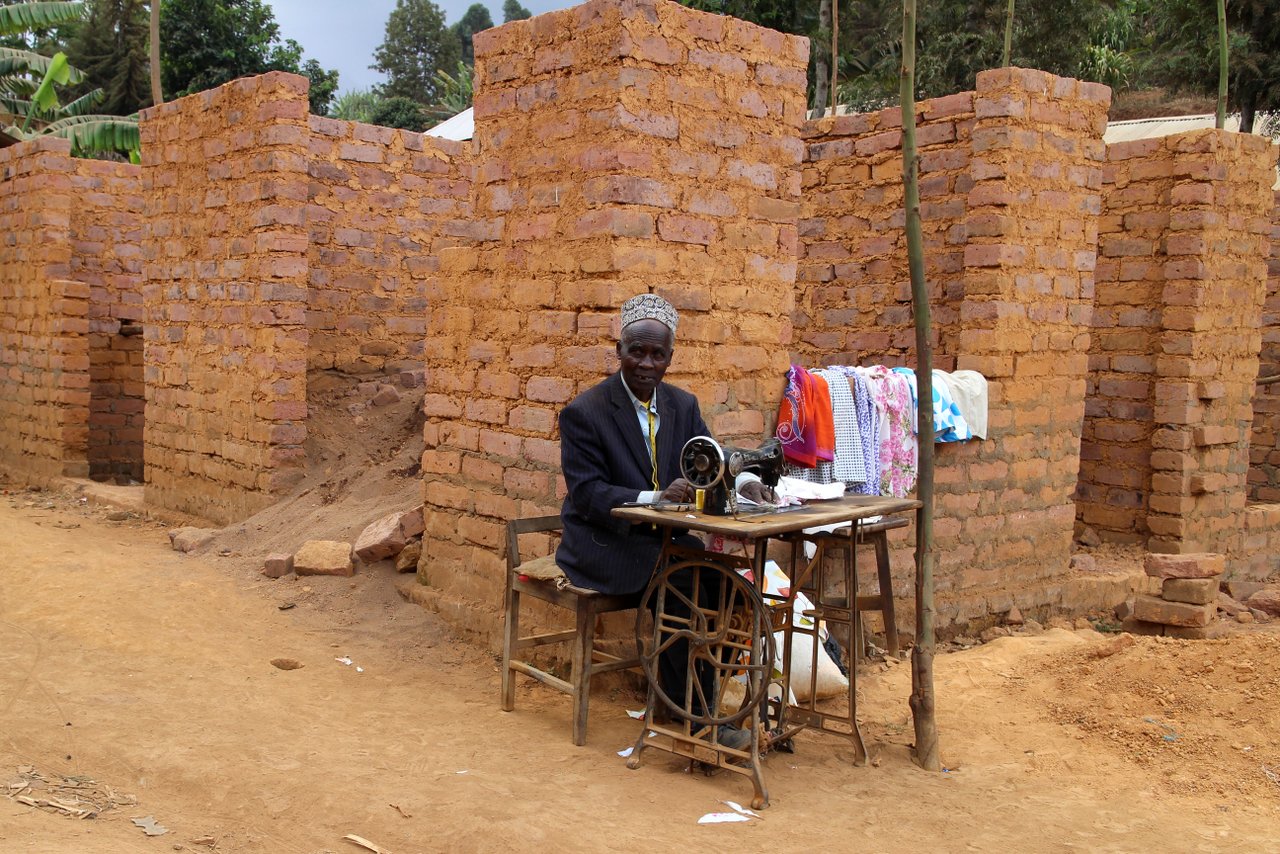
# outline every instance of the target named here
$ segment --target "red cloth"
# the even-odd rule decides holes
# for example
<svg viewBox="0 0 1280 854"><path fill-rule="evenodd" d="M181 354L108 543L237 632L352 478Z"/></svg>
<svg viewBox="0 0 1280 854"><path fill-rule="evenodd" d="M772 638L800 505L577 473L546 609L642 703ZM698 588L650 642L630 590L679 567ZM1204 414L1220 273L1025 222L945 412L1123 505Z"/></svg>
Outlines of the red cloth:
<svg viewBox="0 0 1280 854"><path fill-rule="evenodd" d="M788 385L779 407L777 436L783 443L784 459L802 468L815 468L819 461L830 461L834 459L835 439L834 421L829 388L825 380L810 373L800 366L792 366L788 379Z"/></svg>

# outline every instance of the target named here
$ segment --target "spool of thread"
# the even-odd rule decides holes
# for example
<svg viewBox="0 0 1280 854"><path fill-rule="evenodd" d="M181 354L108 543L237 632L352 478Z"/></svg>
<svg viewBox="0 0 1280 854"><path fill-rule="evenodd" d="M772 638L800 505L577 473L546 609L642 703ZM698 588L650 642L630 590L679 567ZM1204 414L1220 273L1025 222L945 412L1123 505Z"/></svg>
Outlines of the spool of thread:
<svg viewBox="0 0 1280 854"><path fill-rule="evenodd" d="M704 509L706 489L697 489L695 492L695 510L700 512Z"/></svg>

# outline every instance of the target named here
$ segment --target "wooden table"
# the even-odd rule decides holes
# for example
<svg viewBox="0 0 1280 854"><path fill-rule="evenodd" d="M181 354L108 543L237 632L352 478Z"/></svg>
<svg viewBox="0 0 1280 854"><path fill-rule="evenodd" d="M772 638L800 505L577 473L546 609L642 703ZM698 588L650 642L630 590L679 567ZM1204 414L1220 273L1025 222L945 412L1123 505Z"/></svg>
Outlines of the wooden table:
<svg viewBox="0 0 1280 854"><path fill-rule="evenodd" d="M839 499L813 502L801 508L763 515L716 516L694 511L661 511L643 507L614 508L611 515L634 523L655 525L664 530L664 545L655 568L655 578L676 561L702 560L726 571L750 567L757 593L783 606L781 629L785 631L780 700L768 700L779 724L772 733L764 733L760 714L754 709L747 715L754 749L739 752L718 743L715 726L699 730L685 720L667 726L654 721L656 694L651 680L644 725L627 765L638 768L643 749L655 748L750 777L755 787L754 808L763 808L769 802L760 761L760 748L787 743L798 731L810 726L848 738L853 746L857 765L866 762L866 751L856 717L856 666L852 650L846 715L818 709L812 691L817 669L811 672L810 699L804 706L784 702L790 695L792 637L796 632L810 635L816 648L821 622L848 624L851 633L858 630L856 556L858 520L918 510L921 502L899 498L847 495ZM769 540L781 540L791 545L789 596L784 600L762 594ZM698 531L743 541L748 556L740 557L702 550L695 552L672 543L674 530ZM824 547L846 538L843 601L828 601L824 594L823 565ZM791 618L793 598L817 576L812 629L795 627ZM842 524L841 536L809 537L804 529ZM748 668L748 697L762 693L757 671ZM802 543L813 542L817 553L812 559L803 558ZM749 758L749 767L737 763Z"/></svg>

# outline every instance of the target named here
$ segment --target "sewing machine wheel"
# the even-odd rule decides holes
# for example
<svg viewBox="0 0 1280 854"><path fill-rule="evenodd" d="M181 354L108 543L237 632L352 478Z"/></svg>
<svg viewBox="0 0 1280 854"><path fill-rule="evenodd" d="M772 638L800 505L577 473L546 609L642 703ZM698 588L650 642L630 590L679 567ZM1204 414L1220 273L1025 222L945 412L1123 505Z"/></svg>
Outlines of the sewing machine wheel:
<svg viewBox="0 0 1280 854"><path fill-rule="evenodd" d="M767 610L754 586L741 575L716 563L696 559L673 563L653 578L644 594L637 619L637 642L644 671L656 696L677 716L701 725L737 724L762 704L773 669L773 647ZM659 656L682 641L687 641L689 684L680 689L662 685L659 675ZM718 704L704 695L704 687L692 674L710 669L717 697L725 696L725 687L737 677L746 674L745 696L736 711L722 715ZM642 617L647 610L654 615L651 630ZM701 708L705 713L694 714L694 708ZM700 599L709 604L695 605Z"/></svg>
<svg viewBox="0 0 1280 854"><path fill-rule="evenodd" d="M681 473L695 489L708 489L721 481L724 475L726 463L723 450L719 444L709 437L697 436L686 442L681 451Z"/></svg>

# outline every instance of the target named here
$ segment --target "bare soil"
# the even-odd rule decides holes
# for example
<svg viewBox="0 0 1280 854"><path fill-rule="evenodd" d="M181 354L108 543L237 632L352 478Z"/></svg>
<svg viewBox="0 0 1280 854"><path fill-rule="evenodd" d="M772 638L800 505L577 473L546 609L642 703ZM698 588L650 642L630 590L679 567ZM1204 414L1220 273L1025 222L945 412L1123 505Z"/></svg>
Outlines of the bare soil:
<svg viewBox="0 0 1280 854"><path fill-rule="evenodd" d="M1280 785L1271 776L1277 765L1276 623L1220 641L1190 642L1143 638L1102 658L1114 637L1060 630L1008 638L938 658L939 719L947 773L926 774L910 763L909 667L895 662L871 665L863 672L861 710L873 764L854 768L846 742L827 736L801 735L794 753L766 759L772 805L758 822L698 827L698 817L751 797L742 777L689 775L682 763L653 754L634 772L616 755L638 732L624 712L642 701L625 689L596 693L587 746L571 746L566 698L523 683L514 714L498 710L499 669L492 654L455 642L437 618L397 596L393 574L378 565L349 579L266 580L236 558L171 552L163 526L138 517L108 522L106 509L23 491L0 503L0 796L0 852L360 852L344 835L355 834L393 852L510 851L814 850L917 851L1170 851L1273 850L1280 830ZM73 818L55 807L26 806L18 796L101 810L95 818ZM150 816L168 832L149 838L130 820ZM303 666L283 671L270 663L286 657Z"/></svg>

